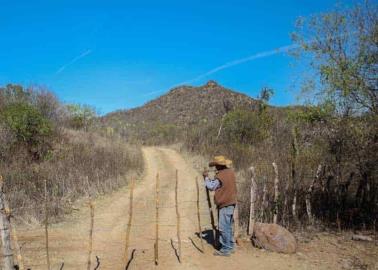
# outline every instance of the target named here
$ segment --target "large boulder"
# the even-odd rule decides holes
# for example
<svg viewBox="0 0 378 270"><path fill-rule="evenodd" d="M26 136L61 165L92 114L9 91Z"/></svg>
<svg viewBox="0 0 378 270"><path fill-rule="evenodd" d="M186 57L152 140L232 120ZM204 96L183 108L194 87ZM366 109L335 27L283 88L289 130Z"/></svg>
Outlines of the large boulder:
<svg viewBox="0 0 378 270"><path fill-rule="evenodd" d="M254 232L251 238L252 244L256 247L262 248L268 250L281 253L295 253L297 248L297 243L295 237L288 230L283 227L276 224L260 223L255 223L254 228Z"/></svg>

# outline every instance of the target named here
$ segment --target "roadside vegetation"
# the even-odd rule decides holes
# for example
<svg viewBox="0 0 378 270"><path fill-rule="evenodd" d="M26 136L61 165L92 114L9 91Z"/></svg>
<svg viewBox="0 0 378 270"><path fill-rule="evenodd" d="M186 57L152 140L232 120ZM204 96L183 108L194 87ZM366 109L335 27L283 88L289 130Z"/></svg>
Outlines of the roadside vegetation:
<svg viewBox="0 0 378 270"><path fill-rule="evenodd" d="M14 216L26 222L40 222L43 218L44 190L46 181L48 194L49 216L53 218L59 218L72 210L73 203L81 197L94 196L112 191L126 184L130 175L140 173L143 168L143 160L140 147L129 145L112 135L102 136L96 132L96 112L88 106L61 104L51 92L38 88L23 88L22 86L10 84L0 89L0 172L5 181L5 190Z"/></svg>

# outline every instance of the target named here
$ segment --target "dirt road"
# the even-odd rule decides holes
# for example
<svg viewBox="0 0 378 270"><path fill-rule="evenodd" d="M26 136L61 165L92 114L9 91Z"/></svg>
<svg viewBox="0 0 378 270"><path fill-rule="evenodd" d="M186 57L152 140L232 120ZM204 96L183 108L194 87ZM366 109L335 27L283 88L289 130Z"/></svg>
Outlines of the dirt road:
<svg viewBox="0 0 378 270"><path fill-rule="evenodd" d="M226 258L213 257L213 247L205 241L205 253L199 253L200 241L197 235L196 194L195 178L197 175L202 184L200 176L182 156L172 149L149 147L143 149L146 165L145 176L141 179L137 179L134 194L134 211L130 239L130 250L135 249L134 258L131 262L129 269L334 269L338 268L334 258L316 260L303 253L292 255L286 255L260 251L252 248L248 244L238 248L236 254ZM100 261L100 269L125 269L124 260L124 251L126 227L129 208L129 188L124 188L114 193L97 199L95 203L95 211L93 241L92 270L96 264L96 255ZM59 269L64 261L64 269L86 269L89 227L89 212L87 206L83 208L64 222L54 225L50 229L50 255L52 263L52 269ZM46 259L45 255L43 230L29 230L24 229L19 231L19 236L27 266L33 269L46 269ZM179 263L175 254L176 243L176 215L174 204L175 170L179 171L179 206L181 214L182 252L182 263ZM159 266L154 266L155 208L155 176L159 171L160 177L160 201L159 260ZM201 187L201 217L204 230L211 229L204 189Z"/></svg>

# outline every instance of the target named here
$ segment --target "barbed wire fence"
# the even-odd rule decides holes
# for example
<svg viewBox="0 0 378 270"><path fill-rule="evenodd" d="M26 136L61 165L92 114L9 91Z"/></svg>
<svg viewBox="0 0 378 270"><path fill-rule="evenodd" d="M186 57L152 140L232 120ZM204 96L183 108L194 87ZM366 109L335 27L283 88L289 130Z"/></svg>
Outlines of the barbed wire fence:
<svg viewBox="0 0 378 270"><path fill-rule="evenodd" d="M195 200L179 199L179 193L193 193L193 189L184 187L180 188L179 170L175 170L174 205L168 200L161 200L162 196L172 195L172 191L161 186L159 173L156 174L155 187L155 198L151 199L134 199L135 178L131 179L129 186L125 190L129 190L129 208L125 231L125 239L116 241L112 238L112 244L118 244L124 247L122 261L123 269L130 269L134 262L137 267L152 265L158 265L164 255L159 252L159 243L166 243L170 244L174 255L181 264L184 260L183 247L190 245L202 254L206 252L203 236L203 228L209 228L213 246L217 245L218 234L217 217L214 213L216 209L209 192L206 188L202 190L205 198L200 197L201 192L197 177L195 180ZM6 208L5 196L2 188L3 182L0 175L0 223L4 270L24 269L24 263L15 228L10 221L10 210ZM90 198L88 203L89 211L89 225L87 259L86 263L87 269L101 269L101 258L93 253L93 243L103 241L105 245L108 240L93 240L95 233L106 232L106 228L97 228L95 221L95 205ZM251 189L249 221L245 234L250 236L253 232L253 226L257 219L256 194L255 172L252 166L252 172L250 188ZM45 214L44 227L46 269L51 270L49 235L49 219L47 185L45 180L45 198L43 209ZM134 214L155 206L155 217L149 220L139 217L139 223L135 222ZM235 209L234 235L237 239L242 233L239 226L239 208ZM176 228L176 239L172 237L166 238L161 237L160 230ZM160 212L167 209L175 213L175 222L167 222ZM14 246L17 251L17 263L15 263L11 240L11 230L13 235ZM155 228L155 237L150 237L145 234L147 228ZM142 246L132 240L144 240L148 243L154 243L149 247ZM182 221L190 221L194 226L190 229L182 227ZM191 235L196 235L200 242L198 244ZM60 269L64 269L65 265L64 260L60 265ZM146 257L147 253L153 253L153 257ZM188 235L187 239L181 238L184 234ZM92 263L93 254L97 262ZM138 255L143 259L136 262ZM138 186L142 189L143 182ZM23 210L29 206L22 206ZM210 221L204 223L206 219Z"/></svg>

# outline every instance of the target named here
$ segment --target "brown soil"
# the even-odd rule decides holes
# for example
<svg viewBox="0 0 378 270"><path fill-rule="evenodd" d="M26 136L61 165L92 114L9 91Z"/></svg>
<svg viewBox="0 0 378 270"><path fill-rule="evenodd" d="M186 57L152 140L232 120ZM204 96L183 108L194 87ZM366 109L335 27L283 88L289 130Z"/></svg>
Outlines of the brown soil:
<svg viewBox="0 0 378 270"><path fill-rule="evenodd" d="M134 211L130 239L130 251L135 248L134 257L128 269L378 269L378 265L376 261L378 248L372 243L365 243L346 240L344 236L339 236L328 234L319 234L309 240L299 242L299 252L293 255L277 254L252 248L248 242L242 243L231 257L216 257L212 255L213 247L205 241L205 253L201 253L196 247L200 247L200 239L196 236L197 228L195 175L201 183L201 177L180 154L172 149L151 147L143 149L146 165L146 172L142 180L137 180L134 196ZM96 255L100 260L100 269L125 269L124 254L125 234L129 208L129 191L126 187L116 192L97 199L95 205L92 270L96 264ZM89 225L90 221L88 207L83 207L76 213L63 222L50 227L50 255L53 269L58 269L64 261L64 269L86 269L88 246ZM18 229L19 239L27 267L33 269L46 269L43 229L24 228ZM176 215L174 203L175 169L179 171L179 204L181 217L182 245L182 263L178 262L174 249L177 245L176 238ZM155 175L160 172L160 195L159 266L154 266L155 208ZM210 221L203 188L201 188L201 216L204 229L211 229Z"/></svg>

